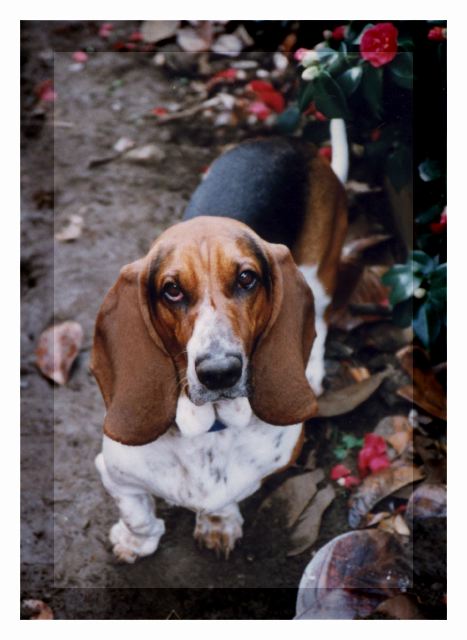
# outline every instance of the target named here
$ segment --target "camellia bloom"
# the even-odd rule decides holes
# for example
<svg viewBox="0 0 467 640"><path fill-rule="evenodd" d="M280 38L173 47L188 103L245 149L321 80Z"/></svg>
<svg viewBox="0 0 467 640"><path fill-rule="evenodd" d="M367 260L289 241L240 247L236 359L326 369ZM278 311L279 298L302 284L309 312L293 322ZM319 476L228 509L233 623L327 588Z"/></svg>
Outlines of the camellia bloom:
<svg viewBox="0 0 467 640"><path fill-rule="evenodd" d="M342 25L337 27L332 31L332 38L339 41L344 40L347 31L347 27L346 25Z"/></svg>
<svg viewBox="0 0 467 640"><path fill-rule="evenodd" d="M362 58L370 63L373 67L377 68L391 62L396 56L398 47L397 43L398 31L392 23L380 23L368 29L363 33L360 44L360 50Z"/></svg>
<svg viewBox="0 0 467 640"><path fill-rule="evenodd" d="M439 222L434 222L430 224L430 228L433 234L440 234L446 230L447 226L447 211L445 207L440 217Z"/></svg>
<svg viewBox="0 0 467 640"><path fill-rule="evenodd" d="M438 41L443 41L447 39L447 29L439 26L435 27L434 27L428 32L428 36L427 36L429 40Z"/></svg>
<svg viewBox="0 0 467 640"><path fill-rule="evenodd" d="M360 451L358 457L358 466L361 477L365 477L369 473L373 473L389 467L389 460L387 456L387 448L385 440L382 437L372 433L370 433L365 435L363 448Z"/></svg>

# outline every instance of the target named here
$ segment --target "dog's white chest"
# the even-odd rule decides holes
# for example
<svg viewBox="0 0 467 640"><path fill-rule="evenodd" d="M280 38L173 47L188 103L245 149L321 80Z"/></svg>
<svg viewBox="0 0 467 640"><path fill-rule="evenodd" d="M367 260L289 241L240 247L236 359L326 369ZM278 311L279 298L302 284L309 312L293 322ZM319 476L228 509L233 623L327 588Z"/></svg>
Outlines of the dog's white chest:
<svg viewBox="0 0 467 640"><path fill-rule="evenodd" d="M301 425L278 427L265 424L253 415L250 423L243 427L231 426L221 431L205 433L192 438L184 437L176 427L171 427L168 432L152 443L140 446L126 446L104 436L103 453L106 469L113 481L133 492L139 488L171 503L197 511L214 512L233 502L237 502L252 494L259 486L262 479L288 463L301 433Z"/></svg>

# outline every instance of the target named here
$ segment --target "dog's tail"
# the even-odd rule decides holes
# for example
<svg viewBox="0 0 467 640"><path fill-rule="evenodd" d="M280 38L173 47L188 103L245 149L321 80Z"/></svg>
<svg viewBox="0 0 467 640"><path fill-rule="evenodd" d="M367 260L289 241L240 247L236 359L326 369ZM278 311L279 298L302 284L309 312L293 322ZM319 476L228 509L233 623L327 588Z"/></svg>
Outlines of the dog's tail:
<svg viewBox="0 0 467 640"><path fill-rule="evenodd" d="M331 164L332 168L343 185L346 181L348 176L349 162L349 154L347 136L345 123L343 119L331 119L330 124L330 130L332 150L332 160Z"/></svg>

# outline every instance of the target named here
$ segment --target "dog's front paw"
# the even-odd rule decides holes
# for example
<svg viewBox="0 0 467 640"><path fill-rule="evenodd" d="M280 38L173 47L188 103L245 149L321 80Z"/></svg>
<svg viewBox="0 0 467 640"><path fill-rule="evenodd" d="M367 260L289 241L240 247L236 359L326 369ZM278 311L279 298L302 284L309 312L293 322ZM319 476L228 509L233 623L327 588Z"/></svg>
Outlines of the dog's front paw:
<svg viewBox="0 0 467 640"><path fill-rule="evenodd" d="M155 552L158 546L161 537L165 531L165 526L163 520L156 518L151 531L151 535L140 535L132 533L123 520L119 520L110 530L109 538L113 546L113 552L116 558L120 561L128 563L134 563L137 558L146 556Z"/></svg>
<svg viewBox="0 0 467 640"><path fill-rule="evenodd" d="M237 506L233 508L229 509L227 513L217 514L197 513L196 518L196 524L194 532L194 537L200 546L215 551L217 557L223 554L227 560L236 543L243 535L242 529L243 519Z"/></svg>

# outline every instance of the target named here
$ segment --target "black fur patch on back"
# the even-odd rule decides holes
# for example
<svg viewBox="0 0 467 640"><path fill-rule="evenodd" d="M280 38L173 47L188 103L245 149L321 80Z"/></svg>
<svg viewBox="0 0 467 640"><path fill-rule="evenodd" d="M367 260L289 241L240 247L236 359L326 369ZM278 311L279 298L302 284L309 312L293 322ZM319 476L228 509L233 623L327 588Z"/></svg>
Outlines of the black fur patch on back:
<svg viewBox="0 0 467 640"><path fill-rule="evenodd" d="M201 215L229 217L242 221L248 225L266 241L286 244L290 248L298 237L305 217L308 194L309 160L311 156L310 149L299 141L279 138L272 138L245 142L222 155L211 165L208 175L195 191L184 214L184 219L190 219Z"/></svg>

